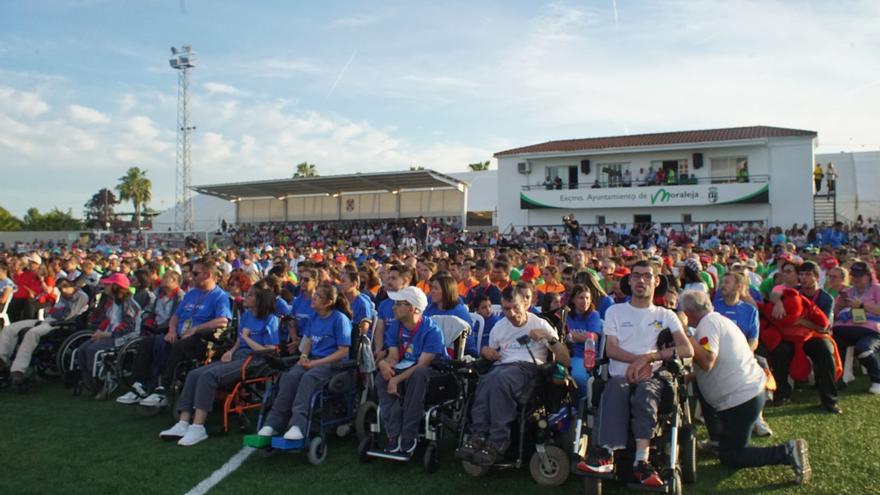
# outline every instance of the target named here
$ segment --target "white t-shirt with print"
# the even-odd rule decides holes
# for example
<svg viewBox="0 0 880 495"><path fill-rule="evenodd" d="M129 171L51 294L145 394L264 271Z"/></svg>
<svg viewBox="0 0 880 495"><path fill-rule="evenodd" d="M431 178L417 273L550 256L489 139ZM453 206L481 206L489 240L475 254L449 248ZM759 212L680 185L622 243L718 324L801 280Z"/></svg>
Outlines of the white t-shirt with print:
<svg viewBox="0 0 880 495"><path fill-rule="evenodd" d="M491 330L489 338L489 346L499 350L501 357L497 363L504 364L516 362L533 362L528 350L530 349L538 365L543 364L547 359L548 352L546 339L535 341L530 339L526 345L519 344L516 339L528 334L532 328L543 328L555 336L556 332L548 322L529 311L526 322L522 327L517 327L506 317L498 321Z"/></svg>
<svg viewBox="0 0 880 495"><path fill-rule="evenodd" d="M719 313L713 312L702 318L696 329L695 339L700 347L716 355L716 360L712 369L706 373L699 365L694 366L699 388L705 400L717 410L722 411L742 404L760 394L765 386L766 376L754 356L743 333L733 321Z"/></svg>
<svg viewBox="0 0 880 495"><path fill-rule="evenodd" d="M603 332L606 336L613 336L617 337L620 349L638 356L657 350L657 338L661 331L667 328L672 332L680 332L682 328L680 321L674 312L665 308L652 305L647 308L637 308L628 303L614 304L606 310ZM624 376L630 363L610 359L609 372L611 376Z"/></svg>

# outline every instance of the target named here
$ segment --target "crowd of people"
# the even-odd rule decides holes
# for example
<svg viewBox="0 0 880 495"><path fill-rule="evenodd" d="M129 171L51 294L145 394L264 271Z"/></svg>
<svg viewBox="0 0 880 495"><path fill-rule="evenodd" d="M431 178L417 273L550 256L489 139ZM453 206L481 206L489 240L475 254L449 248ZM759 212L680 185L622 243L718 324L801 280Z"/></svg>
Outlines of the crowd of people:
<svg viewBox="0 0 880 495"><path fill-rule="evenodd" d="M870 378L869 393L880 396L880 287L875 276L880 250L876 224L870 220L849 226L772 228L716 222L696 232L659 225L583 227L571 215L564 226L511 230L504 235L464 232L452 221L428 220L325 224L319 223L242 225L224 229L208 244L196 241L179 248L141 248L108 238L91 245L4 245L0 251L0 309L10 322L0 332L0 369L16 387L28 380L32 354L42 338L54 331L52 321L69 321L82 315L99 292L105 295L89 315L87 327L95 332L77 355L84 385L103 400L97 380L90 372L96 353L135 333L143 335L133 370L134 384L116 402L160 407L168 404L167 389L175 364L207 352L199 333L228 327L235 307L242 311L233 346L213 362L188 374L177 406L178 422L160 434L188 447L209 438L204 424L214 405L214 392L240 379L242 366L265 369L264 351L300 352L300 360L279 379L279 398L258 435L303 439L308 397L329 376L334 362L348 359L354 335L370 333L378 370L376 384L390 454L414 452L430 362L446 353L434 316L455 315L471 324L475 313L486 321L481 337L469 335L466 353L496 363L480 380L472 409L471 437L457 455L478 465L491 465L508 446L516 401L538 362L553 359L570 370L583 395L591 365L584 349L603 338L611 377L602 393L592 450L578 467L588 473L603 473L614 467L613 451L626 447L629 434L635 438L634 480L653 487L663 483L648 461L648 443L655 428L661 391L656 364L674 355L693 358L703 418L722 464L737 468L774 464L790 464L799 483L810 477L807 442L799 439L764 448L748 447L751 434L773 435L762 408L787 404L794 384L814 379L821 410L842 415L837 393L854 379L845 365L847 351ZM537 315L564 307L569 309L562 336ZM670 329L674 345L668 350L657 347L657 330Z"/></svg>

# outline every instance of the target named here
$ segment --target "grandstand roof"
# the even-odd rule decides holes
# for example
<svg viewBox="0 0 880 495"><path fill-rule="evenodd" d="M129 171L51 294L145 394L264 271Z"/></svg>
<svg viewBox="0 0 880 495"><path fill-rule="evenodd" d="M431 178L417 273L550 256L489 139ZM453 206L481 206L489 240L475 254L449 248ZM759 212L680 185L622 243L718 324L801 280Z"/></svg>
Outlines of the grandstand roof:
<svg viewBox="0 0 880 495"><path fill-rule="evenodd" d="M498 157L522 154L568 152L679 144L745 140L778 137L817 136L815 131L765 126L752 126L748 127L727 128L671 132L564 140L552 141L498 152L493 156Z"/></svg>
<svg viewBox="0 0 880 495"><path fill-rule="evenodd" d="M229 200L235 200L244 198L301 196L321 194L332 195L372 191L398 191L435 188L453 188L461 190L469 184L456 178L428 169L396 172L362 173L343 175L324 176L232 183L193 186L191 189L197 192Z"/></svg>

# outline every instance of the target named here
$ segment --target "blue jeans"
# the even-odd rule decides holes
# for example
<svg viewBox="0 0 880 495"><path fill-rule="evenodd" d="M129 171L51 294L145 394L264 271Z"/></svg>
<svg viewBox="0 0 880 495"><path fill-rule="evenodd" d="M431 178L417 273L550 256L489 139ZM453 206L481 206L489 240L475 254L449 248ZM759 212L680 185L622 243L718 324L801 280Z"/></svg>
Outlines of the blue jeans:
<svg viewBox="0 0 880 495"><path fill-rule="evenodd" d="M877 357L880 352L880 334L864 327L856 326L839 325L833 328L833 335L838 347L838 352L844 357L848 346L854 346L855 355L861 365L866 368L872 383L880 383L880 358Z"/></svg>
<svg viewBox="0 0 880 495"><path fill-rule="evenodd" d="M583 364L583 355L578 356L571 356L570 360L571 362L571 375L577 385L576 396L577 399L583 398L587 392L588 373Z"/></svg>

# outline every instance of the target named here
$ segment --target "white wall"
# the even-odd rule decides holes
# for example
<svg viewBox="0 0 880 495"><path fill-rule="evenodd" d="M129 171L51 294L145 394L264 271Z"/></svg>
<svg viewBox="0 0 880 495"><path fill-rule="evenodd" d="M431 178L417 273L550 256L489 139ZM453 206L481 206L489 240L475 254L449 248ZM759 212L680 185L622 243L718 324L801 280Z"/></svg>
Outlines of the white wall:
<svg viewBox="0 0 880 495"><path fill-rule="evenodd" d="M880 151L821 154L815 155L815 162L821 163L824 170L828 162L832 162L838 174L838 179L836 185L838 214L846 221L854 221L861 214L865 220L880 218L880 158ZM821 193L826 191L827 183L823 182Z"/></svg>
<svg viewBox="0 0 880 495"><path fill-rule="evenodd" d="M665 207L587 209L572 211L582 223L596 223L596 215L604 215L607 222L632 223L634 214L650 214L655 222L681 222L683 213L690 213L694 222L719 220L728 221L763 221L775 225L790 226L794 222L812 224L812 195L810 170L813 156L814 139L801 137L758 140L738 145L703 143L696 147L679 147L668 149L591 153L587 152L571 153L564 156L528 155L500 157L498 177L498 226L503 229L511 226L561 224L561 216L570 211L566 209L526 210L520 208L520 193L525 185L537 186L545 182L546 168L558 166L580 166L581 159L589 159L591 163L590 175L579 174L579 188L589 187L596 178L603 182L606 177L600 172L604 163L628 163L635 182L641 169L647 170L653 161L688 159L688 172L699 179L710 178L711 159L747 156L750 176L770 176L770 204L750 204L715 206L711 205L687 208ZM518 173L516 165L529 159L533 168L529 175ZM693 168L693 156L695 152L703 153L703 167L698 170Z"/></svg>

